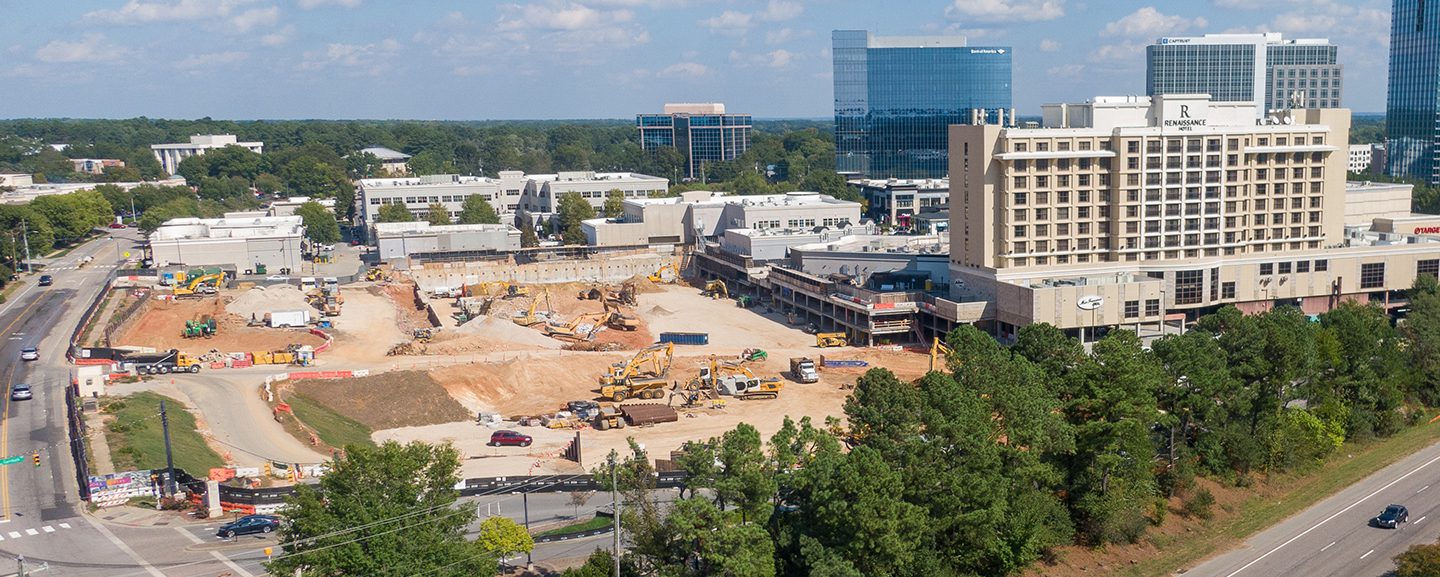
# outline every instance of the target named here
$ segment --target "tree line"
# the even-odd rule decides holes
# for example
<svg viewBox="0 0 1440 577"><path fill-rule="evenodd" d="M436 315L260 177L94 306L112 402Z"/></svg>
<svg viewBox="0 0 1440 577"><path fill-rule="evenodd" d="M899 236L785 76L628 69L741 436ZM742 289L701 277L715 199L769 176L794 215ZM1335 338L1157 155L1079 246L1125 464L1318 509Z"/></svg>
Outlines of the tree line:
<svg viewBox="0 0 1440 577"><path fill-rule="evenodd" d="M1423 408L1440 403L1440 287L1431 276L1418 278L1408 317L1396 327L1380 306L1347 303L1313 320L1293 307L1247 316L1230 306L1202 319L1192 332L1160 338L1147 349L1132 331L1113 330L1086 352L1081 343L1046 324L1024 327L1011 347L965 325L945 338L954 351L945 366L912 384L879 367L862 375L844 409L847 424L789 420L766 442L752 426L743 424L719 437L686 445L677 463L689 476L686 490L672 506L660 507L648 495L654 484L650 457L636 444L616 472L626 511L621 518L632 547L623 560L626 575L770 577L776 575L846 576L1003 575L1018 573L1061 546L1135 543L1170 513L1170 498L1181 498L1180 515L1209 516L1214 497L1194 483L1197 476L1246 487L1262 474L1315 469L1346 441L1389 436L1420 419ZM573 577L608 575L609 553L598 553L587 565L566 573ZM609 479L609 468L601 466L596 478Z"/></svg>

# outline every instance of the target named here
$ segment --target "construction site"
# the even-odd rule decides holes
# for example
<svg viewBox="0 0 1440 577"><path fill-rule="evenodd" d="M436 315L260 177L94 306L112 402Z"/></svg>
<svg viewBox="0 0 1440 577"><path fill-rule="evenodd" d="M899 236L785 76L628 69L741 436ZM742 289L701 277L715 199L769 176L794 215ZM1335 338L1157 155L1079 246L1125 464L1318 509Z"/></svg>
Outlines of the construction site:
<svg viewBox="0 0 1440 577"><path fill-rule="evenodd" d="M717 436L745 421L769 436L786 419L841 417L843 404L856 378L870 367L886 367L904 378L920 378L933 359L926 349L850 347L842 334L813 334L764 301L732 297L722 281L687 283L677 262L652 262L649 271L605 279L523 283L507 280L449 283L432 282L441 276L425 269L403 272L374 269L365 280L341 288L322 281L256 286L201 283L116 290L99 317L108 321L87 340L130 356L175 351L230 383L250 383L232 394L261 394L262 383L283 365L312 367L288 370L367 375L362 377L288 380L277 383L267 405L272 414L257 414L254 426L282 428L320 457L335 449L321 439L338 439L325 422L307 423L287 405L295 396L353 423L373 440L453 442L464 456L462 475L483 476L588 470L612 449L624 451L630 436L661 457L689 441ZM491 431L512 428L535 438L529 448L487 447ZM562 458L579 433L579 460ZM187 384L173 379L164 387L183 391Z"/></svg>

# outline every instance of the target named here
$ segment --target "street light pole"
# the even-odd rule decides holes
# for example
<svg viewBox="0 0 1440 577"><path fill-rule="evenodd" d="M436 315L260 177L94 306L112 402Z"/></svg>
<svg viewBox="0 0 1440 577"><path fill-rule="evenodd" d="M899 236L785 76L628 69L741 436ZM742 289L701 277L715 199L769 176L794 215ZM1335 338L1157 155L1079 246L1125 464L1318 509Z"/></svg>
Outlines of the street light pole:
<svg viewBox="0 0 1440 577"><path fill-rule="evenodd" d="M613 540L612 544L613 570L613 577L620 577L621 566L620 561L620 505L618 499L618 491L616 454L613 449L608 456L608 462L611 470L612 490L612 526Z"/></svg>

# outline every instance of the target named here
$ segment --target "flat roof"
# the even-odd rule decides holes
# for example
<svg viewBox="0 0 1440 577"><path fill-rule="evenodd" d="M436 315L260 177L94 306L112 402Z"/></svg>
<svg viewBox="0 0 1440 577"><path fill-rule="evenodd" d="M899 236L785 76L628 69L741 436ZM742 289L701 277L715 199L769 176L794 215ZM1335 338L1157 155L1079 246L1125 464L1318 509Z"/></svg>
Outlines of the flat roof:
<svg viewBox="0 0 1440 577"><path fill-rule="evenodd" d="M299 216L246 216L209 219L188 217L168 220L151 235L152 241L195 239L224 239L286 237L300 236L304 231L303 218Z"/></svg>

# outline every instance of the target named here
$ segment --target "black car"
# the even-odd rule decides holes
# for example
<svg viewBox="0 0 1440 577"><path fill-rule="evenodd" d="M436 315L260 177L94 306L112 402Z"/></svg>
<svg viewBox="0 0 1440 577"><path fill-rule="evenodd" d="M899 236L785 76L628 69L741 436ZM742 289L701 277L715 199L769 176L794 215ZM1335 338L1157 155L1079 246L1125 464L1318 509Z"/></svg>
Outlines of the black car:
<svg viewBox="0 0 1440 577"><path fill-rule="evenodd" d="M1371 520L1371 525L1382 528L1389 528L1393 529L1398 528L1400 524L1408 522L1408 509L1402 505L1392 504L1387 506L1383 512Z"/></svg>
<svg viewBox="0 0 1440 577"><path fill-rule="evenodd" d="M38 286L51 286L53 283L53 277L50 275L41 275L38 280Z"/></svg>
<svg viewBox="0 0 1440 577"><path fill-rule="evenodd" d="M238 535L256 533L269 533L280 528L280 518L272 515L249 515L227 524L220 526L215 535L222 538L232 538Z"/></svg>

